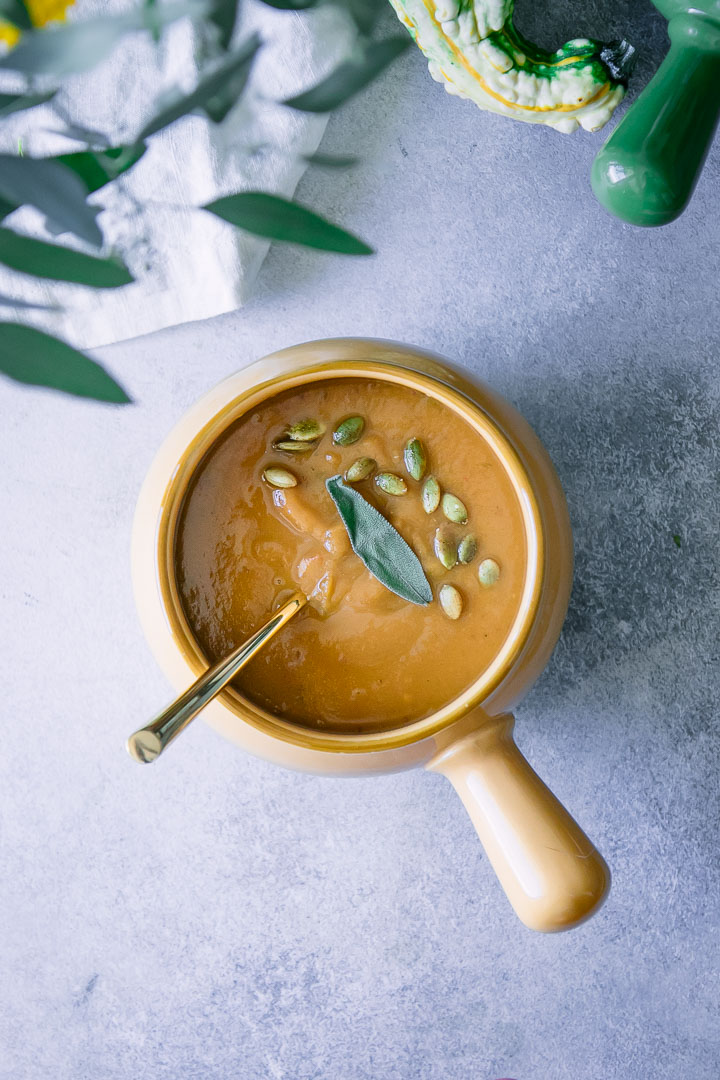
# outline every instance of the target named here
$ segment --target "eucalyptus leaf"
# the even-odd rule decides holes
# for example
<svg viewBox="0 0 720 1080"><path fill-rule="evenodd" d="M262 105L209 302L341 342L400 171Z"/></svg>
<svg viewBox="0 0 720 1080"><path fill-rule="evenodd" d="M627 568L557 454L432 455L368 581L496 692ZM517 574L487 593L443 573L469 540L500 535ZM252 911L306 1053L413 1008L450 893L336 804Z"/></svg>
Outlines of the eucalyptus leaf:
<svg viewBox="0 0 720 1080"><path fill-rule="evenodd" d="M304 11L316 5L320 0L262 0L265 4L279 10Z"/></svg>
<svg viewBox="0 0 720 1080"><path fill-rule="evenodd" d="M386 0L331 0L335 5L344 9L350 14L359 30L366 34L371 31L382 11L386 10Z"/></svg>
<svg viewBox="0 0 720 1080"><path fill-rule="evenodd" d="M262 192L245 192L220 198L206 205L202 208L238 227L259 236L328 251L352 255L368 255L373 253L372 249L361 240L299 204Z"/></svg>
<svg viewBox="0 0 720 1080"><path fill-rule="evenodd" d="M25 94L0 94L0 118L19 111L29 109L48 102L54 97L56 91L53 90L45 93Z"/></svg>
<svg viewBox="0 0 720 1080"><path fill-rule="evenodd" d="M25 310L35 310L54 311L63 310L57 305L45 304L40 302L30 301L10 296L6 294L0 294L0 306L9 307Z"/></svg>
<svg viewBox="0 0 720 1080"><path fill-rule="evenodd" d="M112 181L135 165L145 153L147 147L142 143L135 143L102 150L94 150L73 152L48 159L60 163L73 171L86 184L88 193L93 193Z"/></svg>
<svg viewBox="0 0 720 1080"><path fill-rule="evenodd" d="M27 6L22 0L0 0L0 18L11 23L17 28L21 30L31 30L33 25Z"/></svg>
<svg viewBox="0 0 720 1080"><path fill-rule="evenodd" d="M360 159L352 156L336 156L317 153L316 154L308 155L302 159L309 164L324 168L341 169L352 167L358 164Z"/></svg>
<svg viewBox="0 0 720 1080"><path fill-rule="evenodd" d="M107 57L125 34L145 29L155 33L174 21L185 16L196 17L207 12L210 0L173 0L173 2L145 7L141 6L122 14L94 18L58 26L43 27L24 33L19 43L0 60L0 67L30 75L46 75L58 78L89 71Z"/></svg>
<svg viewBox="0 0 720 1080"><path fill-rule="evenodd" d="M146 148L143 143L111 148L107 150L73 152L44 159L29 159L57 163L68 168L85 183L88 194L98 190L134 165L144 154ZM20 201L10 201L0 196L0 221L20 206Z"/></svg>
<svg viewBox="0 0 720 1080"><path fill-rule="evenodd" d="M0 322L0 372L16 381L27 384L47 387L77 396L118 404L125 404L132 401L125 391L100 364L63 341L33 327L11 322Z"/></svg>
<svg viewBox="0 0 720 1080"><path fill-rule="evenodd" d="M161 33L159 27L151 27L150 31L152 39L155 44L159 43L161 39ZM157 0L144 0L144 5L146 9L154 9L157 5Z"/></svg>
<svg viewBox="0 0 720 1080"><path fill-rule="evenodd" d="M258 34L253 34L240 48L212 71L201 78L194 90L187 94L179 95L162 109L147 123L138 136L139 143L197 109L203 110L216 122L222 120L243 91L249 75L253 60L261 44Z"/></svg>
<svg viewBox="0 0 720 1080"><path fill-rule="evenodd" d="M342 62L330 75L310 89L284 102L284 104L298 110L315 113L323 113L331 111L348 100L366 86L396 58L412 44L412 40L408 35L392 37L379 42L366 42L357 57Z"/></svg>
<svg viewBox="0 0 720 1080"><path fill-rule="evenodd" d="M216 26L219 33L219 43L222 49L227 49L231 42L234 30L238 20L240 8L240 0L215 0L210 9L208 15L209 20Z"/></svg>
<svg viewBox="0 0 720 1080"><path fill-rule="evenodd" d="M346 528L353 550L373 576L388 589L409 602L422 606L429 604L433 598L432 590L418 557L394 527L355 489L345 484L341 476L337 475L326 481L326 487Z"/></svg>
<svg viewBox="0 0 720 1080"><path fill-rule="evenodd" d="M86 144L87 146L95 149L106 150L110 148L110 143L108 137L103 133L91 128L86 127L82 125L73 123L67 123L63 129L53 129L51 133L57 134L66 138L69 140Z"/></svg>
<svg viewBox="0 0 720 1080"><path fill-rule="evenodd" d="M28 204L33 205L44 214L53 225L63 232L71 232L94 246L102 245L102 235L96 220L100 210L87 204L88 189L79 176L58 161L0 154L0 195L16 206Z"/></svg>
<svg viewBox="0 0 720 1080"><path fill-rule="evenodd" d="M86 285L96 288L115 288L131 283L134 279L122 261L116 258L100 258L17 233L9 229L0 227L0 263L14 270L33 275L37 277Z"/></svg>

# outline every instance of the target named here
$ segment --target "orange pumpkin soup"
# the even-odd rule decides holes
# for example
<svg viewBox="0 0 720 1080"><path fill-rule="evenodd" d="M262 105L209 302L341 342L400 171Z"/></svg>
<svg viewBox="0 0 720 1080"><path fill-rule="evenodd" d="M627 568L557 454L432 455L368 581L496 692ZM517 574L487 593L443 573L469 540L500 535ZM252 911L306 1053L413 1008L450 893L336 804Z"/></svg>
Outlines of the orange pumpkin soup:
<svg viewBox="0 0 720 1080"><path fill-rule="evenodd" d="M481 435L442 403L406 386L364 378L334 378L286 391L262 403L231 426L211 448L192 477L179 520L175 548L176 575L186 619L209 662L218 661L261 624L280 603L300 588L311 601L241 673L234 685L259 707L299 725L341 732L388 730L426 717L455 699L484 672L499 652L518 613L525 576L526 540L519 500L502 463ZM433 601L424 607L402 599L374 578L353 550L341 517L324 484L336 474L348 475L348 483L389 520L418 556L433 593Z"/></svg>

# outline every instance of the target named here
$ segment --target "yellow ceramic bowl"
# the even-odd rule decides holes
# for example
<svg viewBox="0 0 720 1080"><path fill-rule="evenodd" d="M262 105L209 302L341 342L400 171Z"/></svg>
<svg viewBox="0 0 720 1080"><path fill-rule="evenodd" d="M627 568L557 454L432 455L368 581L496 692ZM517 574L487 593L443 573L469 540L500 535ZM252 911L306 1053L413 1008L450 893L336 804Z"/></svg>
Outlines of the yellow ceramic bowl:
<svg viewBox="0 0 720 1080"><path fill-rule="evenodd" d="M388 342L362 339L336 339L309 343L277 352L246 367L211 391L183 417L161 448L150 469L139 498L132 540L133 581L140 619L152 650L177 691L184 690L208 666L182 611L174 574L174 540L179 511L191 476L210 446L238 417L275 393L315 380L356 375L400 383L437 398L483 434L505 466L522 507L529 556L521 605L514 625L497 659L464 694L430 717L391 731L344 735L299 727L263 711L228 687L202 714L218 732L247 750L283 766L324 774L359 775L421 766L445 773L461 795L505 891L521 919L531 928L548 931L569 928L591 915L601 905L610 884L607 866L588 838L530 767L513 743L511 708L522 698L544 667L557 640L566 610L572 578L572 542L564 494L547 454L525 420L491 389L429 353Z"/></svg>

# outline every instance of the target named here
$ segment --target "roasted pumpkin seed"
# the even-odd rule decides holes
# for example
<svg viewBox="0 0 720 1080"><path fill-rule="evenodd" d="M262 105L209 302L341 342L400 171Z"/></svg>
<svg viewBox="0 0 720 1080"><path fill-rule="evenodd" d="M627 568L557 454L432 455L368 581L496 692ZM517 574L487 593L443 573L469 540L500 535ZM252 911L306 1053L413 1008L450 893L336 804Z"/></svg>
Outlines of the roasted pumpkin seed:
<svg viewBox="0 0 720 1080"><path fill-rule="evenodd" d="M434 540L434 550L437 558L446 569L451 569L457 564L457 545L448 533L447 528L441 527L436 530Z"/></svg>
<svg viewBox="0 0 720 1080"><path fill-rule="evenodd" d="M279 440L272 444L274 450L279 451L293 453L299 453L308 452L314 449L317 444L315 441L303 441Z"/></svg>
<svg viewBox="0 0 720 1080"><path fill-rule="evenodd" d="M376 475L375 480L376 485L383 491L388 494L397 496L404 495L407 491L407 484L403 478L395 474L387 472L381 472Z"/></svg>
<svg viewBox="0 0 720 1080"><path fill-rule="evenodd" d="M433 513L438 507L440 503L441 491L439 483L435 477L431 475L426 480L423 486L422 493L422 500L424 509L427 514Z"/></svg>
<svg viewBox="0 0 720 1080"><path fill-rule="evenodd" d="M438 598L443 611L451 620L456 620L460 617L463 607L463 602L462 595L456 587L451 585L445 584L439 588Z"/></svg>
<svg viewBox="0 0 720 1080"><path fill-rule="evenodd" d="M263 479L271 486L277 488L288 488L297 486L298 480L290 471L284 468L275 466L270 466L263 471Z"/></svg>
<svg viewBox="0 0 720 1080"><path fill-rule="evenodd" d="M458 558L461 564L468 564L473 560L477 552L477 541L473 534L467 534L460 542L458 546Z"/></svg>
<svg viewBox="0 0 720 1080"><path fill-rule="evenodd" d="M422 480L427 464L426 452L422 443L418 438L413 438L406 443L403 453L405 467L408 473L414 480L418 481Z"/></svg>
<svg viewBox="0 0 720 1080"><path fill-rule="evenodd" d="M480 564L478 568L478 578L482 587L490 587L498 581L500 574L500 568L497 562L491 558L486 558Z"/></svg>
<svg viewBox="0 0 720 1080"><path fill-rule="evenodd" d="M369 477L377 467L376 461L369 457L361 457L352 463L345 472L345 480L352 483L361 481Z"/></svg>
<svg viewBox="0 0 720 1080"><path fill-rule="evenodd" d="M304 419L289 427L286 434L290 440L302 442L314 441L322 436L326 430L325 425L314 419Z"/></svg>
<svg viewBox="0 0 720 1080"><path fill-rule="evenodd" d="M359 416L351 416L342 421L336 428L333 433L333 442L338 445L347 446L351 445L357 442L360 438L364 429L365 423L363 417Z"/></svg>
<svg viewBox="0 0 720 1080"><path fill-rule="evenodd" d="M468 519L467 509L460 499L449 493L445 493L442 497L442 510L446 518L451 521L458 524L465 524Z"/></svg>

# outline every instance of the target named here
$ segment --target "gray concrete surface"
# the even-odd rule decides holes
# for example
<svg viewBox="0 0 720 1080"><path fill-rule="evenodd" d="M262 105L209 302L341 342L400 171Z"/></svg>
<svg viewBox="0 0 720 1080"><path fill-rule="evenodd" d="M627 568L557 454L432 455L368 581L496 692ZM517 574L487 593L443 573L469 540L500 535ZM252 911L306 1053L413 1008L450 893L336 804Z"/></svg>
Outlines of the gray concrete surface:
<svg viewBox="0 0 720 1080"><path fill-rule="evenodd" d="M276 247L264 267L254 302L240 313L107 349L102 355L138 399L131 409L107 409L2 384L2 566L3 682L0 1012L1 1080L604 1080L715 1080L720 1073L718 644L720 147L713 151L692 207L679 222L659 232L637 232L605 216L591 198L586 177L598 138L564 136L502 121L445 96L412 52L381 82L331 121L324 150L361 153L363 164L347 175L315 171L302 182L300 197L374 241L378 256L357 262ZM127 547L134 499L157 444L190 402L243 362L287 343L334 334L384 335L439 350L486 377L524 412L548 446L567 489L576 536L577 574L567 626L549 669L518 712L522 748L606 853L615 875L612 897L597 918L570 934L545 938L522 929L502 897L465 814L444 779L416 772L372 780L328 780L285 772L236 752L199 723L153 768L137 768L122 751L123 737L169 695L137 627L130 590ZM628 32L641 49L640 82L662 55L665 25L645 1L521 10L523 24L548 42L580 33Z"/></svg>

